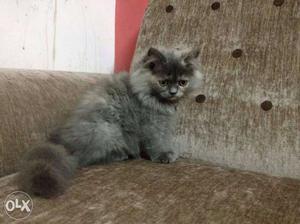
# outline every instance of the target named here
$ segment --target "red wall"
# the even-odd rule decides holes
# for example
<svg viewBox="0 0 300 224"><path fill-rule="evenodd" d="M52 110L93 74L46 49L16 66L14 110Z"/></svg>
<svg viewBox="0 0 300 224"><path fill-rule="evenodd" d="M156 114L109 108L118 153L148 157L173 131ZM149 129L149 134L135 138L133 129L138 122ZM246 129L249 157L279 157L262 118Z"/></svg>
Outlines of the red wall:
<svg viewBox="0 0 300 224"><path fill-rule="evenodd" d="M130 67L131 62L134 52L137 38L140 27L147 4L149 0L116 0L116 23L115 30L116 28L115 37L115 72L128 71Z"/></svg>

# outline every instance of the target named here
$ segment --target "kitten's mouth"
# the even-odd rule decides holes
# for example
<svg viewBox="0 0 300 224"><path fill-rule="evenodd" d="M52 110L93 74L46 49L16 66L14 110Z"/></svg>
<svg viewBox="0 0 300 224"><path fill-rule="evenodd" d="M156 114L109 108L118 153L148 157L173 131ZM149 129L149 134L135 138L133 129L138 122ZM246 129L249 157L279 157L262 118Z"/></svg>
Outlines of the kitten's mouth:
<svg viewBox="0 0 300 224"><path fill-rule="evenodd" d="M167 100L168 101L172 103L175 103L179 101L179 97L177 96L170 96L172 97L168 97Z"/></svg>
<svg viewBox="0 0 300 224"><path fill-rule="evenodd" d="M173 101L177 101L178 99L178 97L174 96L173 97L169 97L168 100Z"/></svg>
<svg viewBox="0 0 300 224"><path fill-rule="evenodd" d="M180 97L178 95L176 96L164 96L156 93L152 93L152 95L156 97L160 102L169 104L172 103L170 104L177 103L179 101Z"/></svg>

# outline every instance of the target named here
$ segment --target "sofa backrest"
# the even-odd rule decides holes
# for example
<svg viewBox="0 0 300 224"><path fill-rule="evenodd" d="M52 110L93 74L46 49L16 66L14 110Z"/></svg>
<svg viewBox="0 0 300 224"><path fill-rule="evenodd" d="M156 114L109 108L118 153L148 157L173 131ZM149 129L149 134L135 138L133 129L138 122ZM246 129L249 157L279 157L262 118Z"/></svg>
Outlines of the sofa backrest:
<svg viewBox="0 0 300 224"><path fill-rule="evenodd" d="M201 159L237 168L247 169L275 175L300 178L300 38L299 34L300 26L300 5L298 0L277 0L273 1L251 0L210 1L204 0L174 0L170 1L160 0L151 0L148 6L138 40L135 57L132 67L136 64L140 57L150 46L179 47L187 46L201 49L201 64L205 79L202 87L199 91L198 97L191 101L187 100L180 109L184 112L178 124L177 143L181 145L186 157Z"/></svg>

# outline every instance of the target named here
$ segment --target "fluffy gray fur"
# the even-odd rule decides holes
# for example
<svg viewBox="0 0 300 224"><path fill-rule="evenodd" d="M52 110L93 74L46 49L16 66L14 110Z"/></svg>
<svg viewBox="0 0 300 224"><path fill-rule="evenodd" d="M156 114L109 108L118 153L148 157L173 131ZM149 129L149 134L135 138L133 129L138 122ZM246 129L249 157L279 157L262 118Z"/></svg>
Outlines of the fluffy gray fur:
<svg viewBox="0 0 300 224"><path fill-rule="evenodd" d="M195 59L199 56L199 51L180 52L169 50L159 50L151 47L141 61L135 72L130 75L126 73L106 77L91 91L87 93L68 121L51 136L47 144L37 147L27 154L18 177L19 187L27 192L44 197L51 197L61 194L66 188L76 168L89 165L138 158L143 154L156 162L168 163L176 160L178 154L172 141L172 136L175 130L176 106L180 98L188 95L199 86L201 76Z"/></svg>

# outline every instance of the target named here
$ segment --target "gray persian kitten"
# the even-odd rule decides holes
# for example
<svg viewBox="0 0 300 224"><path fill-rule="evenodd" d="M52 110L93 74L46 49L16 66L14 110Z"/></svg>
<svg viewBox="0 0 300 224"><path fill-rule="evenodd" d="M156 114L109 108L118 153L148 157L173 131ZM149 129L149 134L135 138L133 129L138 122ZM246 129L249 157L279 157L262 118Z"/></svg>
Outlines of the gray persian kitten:
<svg viewBox="0 0 300 224"><path fill-rule="evenodd" d="M51 136L46 144L40 145L27 154L17 179L19 187L26 192L48 198L61 194L66 188L76 168L96 164L139 158L143 155L156 162L167 163L175 161L178 154L172 141L172 136L175 129L175 118L176 106L180 98L189 94L198 87L201 76L195 59L199 56L199 51L195 50L183 53L171 50L161 50L150 48L139 64L135 72L130 75L126 73L106 77L91 91L87 93L68 121Z"/></svg>

